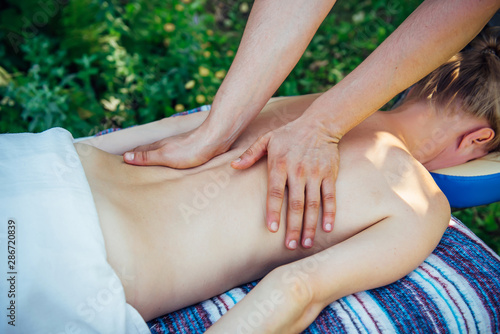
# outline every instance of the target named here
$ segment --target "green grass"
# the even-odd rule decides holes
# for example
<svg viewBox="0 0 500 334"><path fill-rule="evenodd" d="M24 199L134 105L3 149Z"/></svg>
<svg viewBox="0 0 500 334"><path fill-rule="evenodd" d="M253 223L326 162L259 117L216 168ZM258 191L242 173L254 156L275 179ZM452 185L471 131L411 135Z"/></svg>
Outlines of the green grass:
<svg viewBox="0 0 500 334"><path fill-rule="evenodd" d="M175 112L211 102L233 59L251 7L252 1L234 0L217 1L199 0L145 0L131 1L105 0L72 0L65 6L58 5L63 1L8 0L0 3L0 132L42 131L53 126L63 126L72 132L75 137L91 135L108 127L124 127L148 122L171 115ZM296 95L324 91L341 80L377 47L418 5L421 1L352 0L340 0L327 17L297 66L278 90L276 95ZM456 214L496 251L500 252L499 228L499 203L461 211Z"/></svg>
<svg viewBox="0 0 500 334"><path fill-rule="evenodd" d="M500 255L500 202L498 202L488 205L475 207L453 212L454 215L464 223L477 235L496 252Z"/></svg>

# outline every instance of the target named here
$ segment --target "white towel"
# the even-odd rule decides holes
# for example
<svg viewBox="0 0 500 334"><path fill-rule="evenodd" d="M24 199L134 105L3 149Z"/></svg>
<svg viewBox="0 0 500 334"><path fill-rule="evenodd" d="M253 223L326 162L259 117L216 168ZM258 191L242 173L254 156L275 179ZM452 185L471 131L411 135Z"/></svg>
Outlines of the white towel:
<svg viewBox="0 0 500 334"><path fill-rule="evenodd" d="M106 252L97 214L89 186L69 132L63 129L55 128L39 134L0 134L0 311L0 333L149 333L149 329L137 311L126 302L123 287L118 277L106 260Z"/></svg>

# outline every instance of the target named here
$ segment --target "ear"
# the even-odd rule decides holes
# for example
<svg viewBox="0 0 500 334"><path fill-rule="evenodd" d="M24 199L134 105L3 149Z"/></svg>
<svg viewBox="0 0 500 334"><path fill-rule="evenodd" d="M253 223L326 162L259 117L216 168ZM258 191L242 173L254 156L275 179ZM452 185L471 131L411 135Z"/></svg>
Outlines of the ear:
<svg viewBox="0 0 500 334"><path fill-rule="evenodd" d="M458 149L461 150L470 152L476 149L485 148L487 143L489 143L495 136L494 130L488 127L484 127L465 134L462 138L459 145Z"/></svg>

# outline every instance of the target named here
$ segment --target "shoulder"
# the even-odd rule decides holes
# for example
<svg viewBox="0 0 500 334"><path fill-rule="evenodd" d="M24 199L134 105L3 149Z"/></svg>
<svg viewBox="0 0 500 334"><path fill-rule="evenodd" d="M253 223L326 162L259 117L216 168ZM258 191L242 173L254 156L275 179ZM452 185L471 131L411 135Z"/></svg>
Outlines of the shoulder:
<svg viewBox="0 0 500 334"><path fill-rule="evenodd" d="M438 221L447 224L450 216L450 209L447 199L436 184L428 171L399 143L381 133L382 138L371 139L361 138L349 144L341 158L341 165L344 157L351 172L361 177L361 182L372 192L383 195L383 201L381 201L381 209L387 212L387 216L404 215L417 221L428 220Z"/></svg>

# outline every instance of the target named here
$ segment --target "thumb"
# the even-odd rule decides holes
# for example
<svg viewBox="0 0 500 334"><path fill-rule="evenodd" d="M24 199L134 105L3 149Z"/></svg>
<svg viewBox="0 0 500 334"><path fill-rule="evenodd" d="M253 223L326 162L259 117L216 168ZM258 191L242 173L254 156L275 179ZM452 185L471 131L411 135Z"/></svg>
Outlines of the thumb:
<svg viewBox="0 0 500 334"><path fill-rule="evenodd" d="M267 152L267 147L269 143L270 136L265 135L258 138L256 142L255 142L237 159L232 162L231 166L236 169L244 169L248 168L264 156Z"/></svg>
<svg viewBox="0 0 500 334"><path fill-rule="evenodd" d="M138 151L128 152L124 153L123 158L126 163L134 165L145 165L143 166L152 165L161 165L165 166L166 162L159 148L155 150L147 151Z"/></svg>

